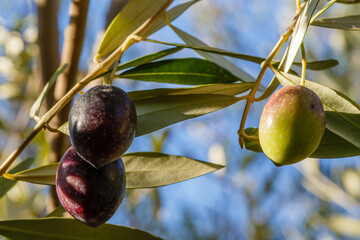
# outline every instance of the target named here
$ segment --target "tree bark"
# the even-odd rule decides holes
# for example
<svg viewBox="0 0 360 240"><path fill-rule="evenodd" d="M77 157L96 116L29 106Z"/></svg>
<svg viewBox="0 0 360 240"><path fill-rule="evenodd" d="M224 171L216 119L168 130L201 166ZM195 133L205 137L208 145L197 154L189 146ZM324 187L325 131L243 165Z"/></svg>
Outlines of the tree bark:
<svg viewBox="0 0 360 240"><path fill-rule="evenodd" d="M87 13L88 12L89 0L73 0L70 4L69 12L70 18L69 23L65 31L64 37L64 41L61 59L61 65L68 64L66 69L59 77L56 83L54 93L54 98L55 102L62 98L71 88L76 82L78 71L78 67L85 33ZM70 144L68 136L62 134L56 133L52 134L51 145L51 149L50 162L58 162ZM58 127L67 121L70 108L70 103L65 108L56 115L51 122L51 126ZM54 207L58 206L58 201L55 189L53 187L51 190L53 208Z"/></svg>
<svg viewBox="0 0 360 240"><path fill-rule="evenodd" d="M59 39L57 18L58 6L59 2L55 0L37 0L38 20L38 29L39 33L38 38L38 42L40 54L40 60L41 72L42 80L41 78L42 85L45 85L50 79L53 74L59 66L60 59L59 52ZM47 110L53 103L54 98L53 89L50 89L44 103Z"/></svg>

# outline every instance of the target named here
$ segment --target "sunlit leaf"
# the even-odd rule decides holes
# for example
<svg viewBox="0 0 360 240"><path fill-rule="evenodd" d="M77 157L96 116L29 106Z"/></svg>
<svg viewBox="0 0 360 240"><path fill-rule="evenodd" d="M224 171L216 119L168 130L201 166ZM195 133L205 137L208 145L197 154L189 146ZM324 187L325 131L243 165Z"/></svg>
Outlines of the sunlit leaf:
<svg viewBox="0 0 360 240"><path fill-rule="evenodd" d="M122 158L125 165L127 188L150 188L162 186L191 179L214 171L223 167L223 166L211 163L200 161L186 157L170 155L160 153L148 152L140 152L136 153L131 153L123 155ZM11 176L19 180L40 184L55 185L55 177L58 163L55 163L28 170L19 174L18 173Z"/></svg>
<svg viewBox="0 0 360 240"><path fill-rule="evenodd" d="M289 71L291 66L302 43L306 33L312 16L320 0L311 0L307 1L303 9L295 26L293 34L284 59L284 72L288 72Z"/></svg>
<svg viewBox="0 0 360 240"><path fill-rule="evenodd" d="M194 87L188 88L163 88L147 90L142 90L138 91L128 92L128 94L132 100L137 100L144 99L157 96L172 95L183 95L206 94L218 94L222 95L235 96L239 94L243 93L249 90L253 87L254 83L234 83L226 84L220 83L222 84L214 84L202 85Z"/></svg>
<svg viewBox="0 0 360 240"><path fill-rule="evenodd" d="M22 171L15 174L8 175L7 177L11 178L15 180L27 181L28 182L42 184L49 185L53 185L55 182L55 177L58 164L59 163L55 163L47 165L31 169Z"/></svg>
<svg viewBox="0 0 360 240"><path fill-rule="evenodd" d="M219 110L238 102L240 99L232 96L212 94L195 94L191 95L172 95L158 96L134 101L136 108L138 119L138 124L136 132L136 136L140 136L160 129L175 123L194 118Z"/></svg>
<svg viewBox="0 0 360 240"><path fill-rule="evenodd" d="M360 236L360 227L359 229L360 223L360 219L354 218L349 216L341 215L331 215L333 216L329 216L326 218L326 222L330 229L334 231L336 233L345 236L355 238L359 238Z"/></svg>
<svg viewBox="0 0 360 240"><path fill-rule="evenodd" d="M224 166L219 165L208 162L204 162L182 156L166 155L168 154L149 152L143 152L141 153L133 153L124 155L123 160L125 165L127 182L126 183L126 188L142 188L157 187L183 181L209 173L224 167Z"/></svg>
<svg viewBox="0 0 360 240"><path fill-rule="evenodd" d="M144 64L121 73L118 77L145 81L191 85L195 85L217 83L226 83L238 81L239 79L229 72L229 71L210 61L196 58L185 58L183 59L173 59L165 60Z"/></svg>
<svg viewBox="0 0 360 240"><path fill-rule="evenodd" d="M68 64L64 64L64 65L60 67L56 70L54 74L49 81L44 87L38 98L36 100L32 106L29 114L32 119L34 116L39 114L40 108L43 101L50 88L53 86L56 81L57 77L66 69L67 65Z"/></svg>
<svg viewBox="0 0 360 240"><path fill-rule="evenodd" d="M124 42L127 37L142 25L145 21L151 17L163 7L167 0L133 0L128 2L125 6L120 12L113 20L107 29L101 42L98 51L96 55L97 60L107 55L116 49Z"/></svg>
<svg viewBox="0 0 360 240"><path fill-rule="evenodd" d="M0 179L0 198L2 198L16 183L16 181L10 180L3 177L1 178ZM27 158L19 163L19 164L9 171L9 173L14 173L27 169L34 163L35 159L36 158Z"/></svg>
<svg viewBox="0 0 360 240"><path fill-rule="evenodd" d="M310 81L306 81L305 86L314 91L318 95L321 100L323 104L326 115L326 127L332 132L359 148L360 146L360 106L352 100L340 92L314 82ZM289 85L300 84L300 78L291 74L281 73L275 70L275 75L283 86Z"/></svg>
<svg viewBox="0 0 360 240"><path fill-rule="evenodd" d="M154 53L137 58L125 63L118 66L116 71L118 71L129 68L137 66L154 61L172 54L177 52L182 49L184 48L180 47L175 47L173 48L172 48L164 50ZM110 70L94 78L94 79L98 78L111 74L111 73L113 70L114 69L110 69Z"/></svg>
<svg viewBox="0 0 360 240"><path fill-rule="evenodd" d="M109 224L105 224L97 228L91 228L81 223L74 219L60 218L45 218L41 219L34 219L12 220L0 221L0 235L1 235L10 239L21 240L89 240L117 240L121 239L142 240L157 240L162 238L160 238L140 230L133 228Z"/></svg>
<svg viewBox="0 0 360 240"><path fill-rule="evenodd" d="M360 155L360 149L339 136L331 132L330 130L326 129L324 134L318 147L315 152L310 155L310 157L315 158L342 158ZM246 140L244 142L245 149L256 152L262 152L261 146L258 141ZM258 135L258 128L249 128L244 131L248 134L246 135L257 137Z"/></svg>
<svg viewBox="0 0 360 240"><path fill-rule="evenodd" d="M307 62L306 67L307 69L316 70L324 70L332 68L338 65L338 61L333 59L329 59L327 60L311 61ZM299 62L294 62L293 65L301 66L303 64Z"/></svg>
<svg viewBox="0 0 360 240"><path fill-rule="evenodd" d="M348 16L336 18L325 18L316 20L311 24L313 25L322 27L339 29L350 30L360 30L360 15L354 15L352 16Z"/></svg>

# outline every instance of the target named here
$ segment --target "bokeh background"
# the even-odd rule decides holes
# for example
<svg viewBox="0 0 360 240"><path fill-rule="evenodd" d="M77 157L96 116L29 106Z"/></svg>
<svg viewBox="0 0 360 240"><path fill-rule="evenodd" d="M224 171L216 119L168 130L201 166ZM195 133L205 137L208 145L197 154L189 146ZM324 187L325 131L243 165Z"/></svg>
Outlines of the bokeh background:
<svg viewBox="0 0 360 240"><path fill-rule="evenodd" d="M167 239L252 239L256 240L271 239L317 239L321 240L344 239L360 239L360 157L341 159L307 159L297 164L278 168L263 154L251 152L239 147L237 134L245 102L240 102L232 106L206 116L176 124L167 128L136 139L128 152L139 151L159 151L227 165L225 169L194 179L156 189L136 190L127 191L126 197L115 215L110 219L110 223L138 228ZM36 122L28 118L29 109L54 69L58 66L64 39L64 31L69 21L69 0L53 0L51 11L47 10L48 18L39 17L40 8L47 0L1 0L0 5L0 158L2 162L31 130ZM266 57L290 23L296 10L295 1L281 0L259 0L255 1L235 0L201 0L173 22L175 26L195 36L210 45L235 52ZM308 60L338 59L339 65L330 70L318 72L308 70L306 78L341 91L358 103L360 99L360 33L314 27L310 27L305 42ZM0 219L43 217L49 210L49 187L24 183L18 183L8 194L0 199ZM105 29L116 12L127 1L115 0L90 0L84 43L80 60L78 76L82 76L94 67L93 58ZM36 165L48 163L53 151L48 134L41 133L21 156L20 160L30 156L36 156ZM130 48L123 57L123 62L167 48L161 45L152 43L139 43ZM335 4L323 15L329 17L353 15L360 13L360 4L350 5ZM165 85L140 82L124 79L118 79L113 83L127 91L160 87ZM170 28L166 27L150 37L167 42L183 43ZM254 103L247 121L246 127L257 127L264 102ZM260 69L259 65L229 58L233 63L255 77ZM46 69L41 49L48 43L48 53L53 59ZM191 50L183 50L171 57L201 57ZM49 21L45 32L39 32L40 21ZM58 32L58 43L49 36L46 32ZM271 73L267 73L262 83L266 86L272 78ZM45 34L45 43L39 40L40 34ZM185 1L175 0L174 5ZM324 5L328 1L321 1L320 6Z"/></svg>

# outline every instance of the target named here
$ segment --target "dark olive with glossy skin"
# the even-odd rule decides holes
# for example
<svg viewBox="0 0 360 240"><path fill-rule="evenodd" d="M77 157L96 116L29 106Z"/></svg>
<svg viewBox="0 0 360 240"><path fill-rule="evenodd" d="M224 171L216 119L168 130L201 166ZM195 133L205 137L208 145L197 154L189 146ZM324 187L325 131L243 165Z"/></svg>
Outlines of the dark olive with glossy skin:
<svg viewBox="0 0 360 240"><path fill-rule="evenodd" d="M75 101L70 111L69 118L69 126L70 140L74 148L81 157L97 168L105 165L119 158L130 146L135 136L137 119L135 107L132 101L124 91L117 87L109 85L98 85L88 90Z"/></svg>
<svg viewBox="0 0 360 240"><path fill-rule="evenodd" d="M97 227L101 225L111 218L121 203L125 192L125 169L121 158L98 169L95 168L81 158L71 146L64 155L59 164L56 176L56 189L58 197L62 205L74 218L91 227Z"/></svg>
<svg viewBox="0 0 360 240"><path fill-rule="evenodd" d="M259 130L259 138L262 149L267 156L278 166L295 163L300 161L310 156L317 148L324 133L326 120L324 110L320 99L313 91L303 86L297 85L283 87L272 95L266 104L263 110L260 121Z"/></svg>

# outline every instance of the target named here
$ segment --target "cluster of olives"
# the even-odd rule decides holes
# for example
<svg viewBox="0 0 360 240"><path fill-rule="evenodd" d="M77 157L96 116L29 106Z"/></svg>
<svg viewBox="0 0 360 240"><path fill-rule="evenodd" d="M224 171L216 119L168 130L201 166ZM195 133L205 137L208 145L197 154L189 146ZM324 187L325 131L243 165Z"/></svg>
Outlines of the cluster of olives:
<svg viewBox="0 0 360 240"><path fill-rule="evenodd" d="M318 147L325 130L325 124L326 122L324 110L320 99L313 91L303 86L297 85L283 87L273 94L268 101L265 106L261 116L259 128L259 136L260 144L264 153L278 166L296 163L310 156Z"/></svg>
<svg viewBox="0 0 360 240"><path fill-rule="evenodd" d="M74 218L87 225L93 227L99 226L107 221L115 212L119 206L124 196L125 188L125 171L123 162L120 156L129 148L135 136L136 124L137 120L135 107L132 101L124 91L117 87L109 85L99 85L92 88L79 97L74 103L69 114L69 126L70 140L72 145L66 152L60 161L56 176L56 188L57 194L62 205Z"/></svg>

